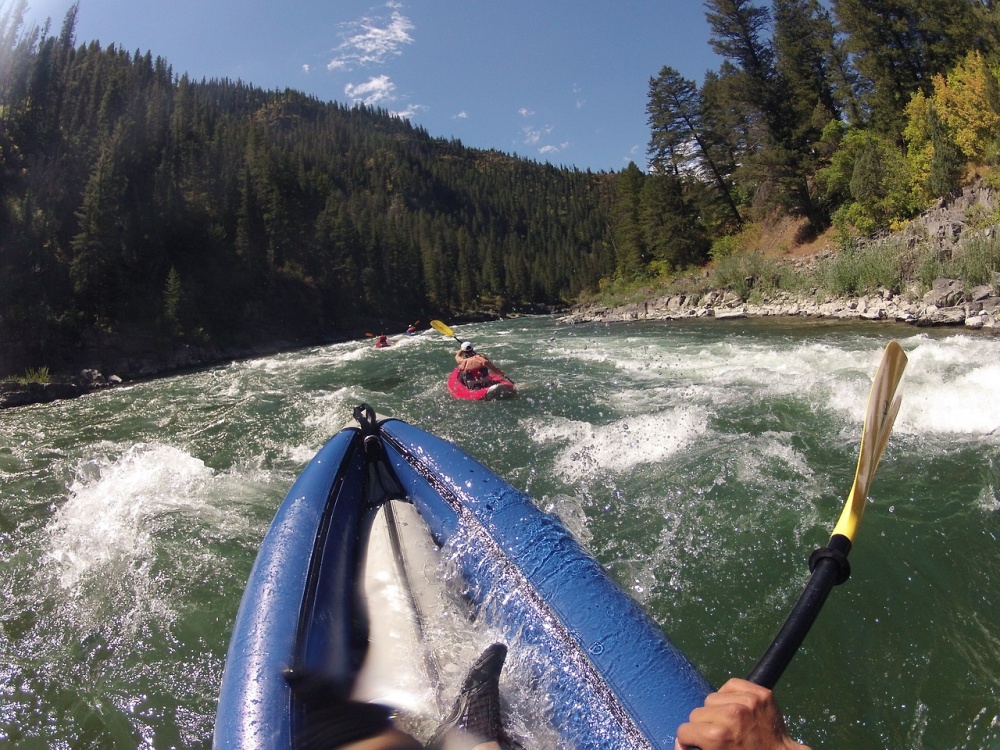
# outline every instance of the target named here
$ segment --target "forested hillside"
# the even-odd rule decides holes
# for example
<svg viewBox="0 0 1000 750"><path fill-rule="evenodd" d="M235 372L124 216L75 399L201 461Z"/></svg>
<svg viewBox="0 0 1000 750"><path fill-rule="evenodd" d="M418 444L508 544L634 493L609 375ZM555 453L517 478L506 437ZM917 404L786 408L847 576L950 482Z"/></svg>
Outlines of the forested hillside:
<svg viewBox="0 0 1000 750"><path fill-rule="evenodd" d="M439 139L386 112L322 102L293 91L265 91L235 80L192 81L150 53L74 42L75 8L69 12L58 35L22 25L24 1L7 3L0 25L0 311L0 377L28 367L50 366L82 336L127 344L137 338L202 345L278 339L319 340L337 333L361 335L360 322L390 326L464 310L509 310L520 304L565 302L614 271L607 213L611 176L556 168Z"/></svg>
<svg viewBox="0 0 1000 750"><path fill-rule="evenodd" d="M716 260L744 251L761 224L782 215L801 219L804 239L833 227L839 245L898 227L955 189L976 170L987 176L1000 159L1000 4L976 0L774 0L770 4L739 0L705 0L711 45L724 61L699 84L668 65L649 81L650 171L626 170L619 181L616 207L617 277L625 282L664 276L707 255Z"/></svg>
<svg viewBox="0 0 1000 750"><path fill-rule="evenodd" d="M648 170L632 164L619 173L593 173L558 168L441 139L385 111L322 102L295 91L265 91L238 80L193 81L151 53L75 42L75 8L68 13L58 34L24 25L25 0L0 0L0 375L59 363L81 338L127 345L141 337L155 346L228 345L281 339L302 341L358 332L359 325L572 301L583 292L665 280L714 260L716 267L747 251L748 239L776 217L797 217L805 240L833 227L839 246L898 227L977 172L989 181L1000 156L1000 5L979 0L705 0L711 45L724 61L698 84L667 65L648 80Z"/></svg>

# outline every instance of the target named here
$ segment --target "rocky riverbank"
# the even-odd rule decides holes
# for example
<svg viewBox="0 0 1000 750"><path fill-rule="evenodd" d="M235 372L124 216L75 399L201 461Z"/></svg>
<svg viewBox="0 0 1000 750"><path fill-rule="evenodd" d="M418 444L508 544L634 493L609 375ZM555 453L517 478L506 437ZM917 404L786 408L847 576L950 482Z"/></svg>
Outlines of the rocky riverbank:
<svg viewBox="0 0 1000 750"><path fill-rule="evenodd" d="M1000 333L1000 298L993 293L1000 283L967 289L959 280L941 278L935 281L930 291L919 297L914 293L898 294L885 290L877 294L841 299L824 298L780 292L753 302L744 300L731 291L712 290L699 295L669 294L645 301L614 307L591 305L579 307L559 320L566 323L659 320L694 318L734 319L752 317L789 317L902 322L916 326L960 326L966 329L995 329Z"/></svg>
<svg viewBox="0 0 1000 750"><path fill-rule="evenodd" d="M347 335L334 335L320 340L273 340L240 346L225 346L173 344L148 337L135 337L123 340L78 342L77 347L66 347L64 359L58 362L50 382L0 381L0 409L74 398L126 383L135 382L222 365L227 363L315 345L347 340ZM72 362L86 362L90 365L77 370L72 367Z"/></svg>
<svg viewBox="0 0 1000 750"><path fill-rule="evenodd" d="M270 339L250 344L224 346L183 344L167 342L152 336L113 337L93 334L62 348L63 357L56 363L51 382L0 381L0 409L73 398L120 385L218 366L241 360L262 357L312 346L326 345L361 338L363 331L404 331L412 319L387 322L383 320L357 319L346 322L343 331L332 332L327 336L304 339ZM497 315L488 313L465 313L452 316L452 322L470 322L494 319ZM551 309L526 308L526 314L551 313ZM78 371L72 364L84 362L88 365Z"/></svg>
<svg viewBox="0 0 1000 750"><path fill-rule="evenodd" d="M824 319L894 321L920 326L956 326L976 330L1000 330L1000 273L994 272L991 284L967 288L956 279L938 278L927 293L920 294L915 284L902 295L886 290L864 296L844 298L824 296L819 291L797 294L784 291L755 295L749 301L728 290L702 291L696 294L667 293L642 301L613 307L599 304L579 306L561 320L565 322L664 320L713 317L717 319L776 316ZM913 220L898 234L868 241L872 245L900 243L910 249L924 247L938 253L939 257L950 257L970 242L994 239L1000 226L982 217L1000 217L1000 202L996 191L982 179L977 179L956 194L943 199ZM787 260L797 273L805 275L820 262L831 259L836 252L827 246L814 254Z"/></svg>

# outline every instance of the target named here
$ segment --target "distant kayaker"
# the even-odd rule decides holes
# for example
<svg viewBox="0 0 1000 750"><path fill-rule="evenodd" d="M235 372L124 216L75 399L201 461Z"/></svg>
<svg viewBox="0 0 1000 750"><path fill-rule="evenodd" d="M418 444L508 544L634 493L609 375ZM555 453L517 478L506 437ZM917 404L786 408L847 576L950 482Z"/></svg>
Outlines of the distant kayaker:
<svg viewBox="0 0 1000 750"><path fill-rule="evenodd" d="M388 340L387 335L383 333L377 337L375 347L380 348L390 346L390 342Z"/></svg>
<svg viewBox="0 0 1000 750"><path fill-rule="evenodd" d="M471 390L487 387L493 384L493 380L489 376L490 371L501 377L506 377L502 371L497 367L485 356L476 352L471 342L466 341L461 344L460 349L455 356L459 371L459 376L463 384Z"/></svg>

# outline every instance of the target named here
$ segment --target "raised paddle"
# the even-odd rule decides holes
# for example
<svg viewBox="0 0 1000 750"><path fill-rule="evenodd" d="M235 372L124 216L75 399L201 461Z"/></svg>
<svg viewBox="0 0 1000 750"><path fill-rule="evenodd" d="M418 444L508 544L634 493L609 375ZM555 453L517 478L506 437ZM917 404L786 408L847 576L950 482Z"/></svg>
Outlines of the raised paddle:
<svg viewBox="0 0 1000 750"><path fill-rule="evenodd" d="M436 330L446 336L453 338L460 343L463 343L457 337L452 329L440 320L431 320L430 325Z"/></svg>
<svg viewBox="0 0 1000 750"><path fill-rule="evenodd" d="M816 550L809 560L811 576L790 614L767 650L747 677L749 681L772 690L809 631L833 586L845 582L851 573L847 558L863 513L870 485L888 440L901 400L895 393L907 362L907 357L897 342L891 340L886 347L871 387L862 433L857 470L847 501L827 546Z"/></svg>
<svg viewBox="0 0 1000 750"><path fill-rule="evenodd" d="M455 339L460 345L464 342L457 337L451 328L440 320L431 320L429 323L434 329L446 336ZM502 377L513 383L514 381L510 378L498 368L497 369Z"/></svg>

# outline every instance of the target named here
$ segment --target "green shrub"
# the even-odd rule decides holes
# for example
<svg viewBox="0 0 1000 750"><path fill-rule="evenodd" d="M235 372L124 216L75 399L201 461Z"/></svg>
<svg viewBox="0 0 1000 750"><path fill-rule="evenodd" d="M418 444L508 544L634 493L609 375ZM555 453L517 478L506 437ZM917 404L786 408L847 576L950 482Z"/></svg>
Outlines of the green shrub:
<svg viewBox="0 0 1000 750"><path fill-rule="evenodd" d="M50 373L48 367L41 367L27 370L24 374L16 378L16 381L22 384L35 383L39 383L46 384L51 382Z"/></svg>
<svg viewBox="0 0 1000 750"><path fill-rule="evenodd" d="M925 291L930 289L934 280L942 276L944 273L943 265L937 251L929 248L920 253L916 269L916 278L922 290Z"/></svg>
<svg viewBox="0 0 1000 750"><path fill-rule="evenodd" d="M793 283L794 273L787 265L767 258L756 252L742 252L719 259L715 264L715 281L717 286L731 290L745 300L751 299L751 295L761 295L781 289L786 289L797 284Z"/></svg>
<svg viewBox="0 0 1000 750"><path fill-rule="evenodd" d="M759 243L762 227L757 223L748 223L737 233L720 237L713 242L709 252L711 258L716 261L736 255L744 254Z"/></svg>
<svg viewBox="0 0 1000 750"><path fill-rule="evenodd" d="M944 276L960 279L967 285L971 286L987 284L992 284L994 280L994 273L1000 271L1000 243L992 238L981 238L969 241L960 251L956 251L950 261L944 265L942 272Z"/></svg>
<svg viewBox="0 0 1000 750"><path fill-rule="evenodd" d="M709 252L711 258L716 261L728 258L738 253L741 248L739 235L727 235L717 239L713 242Z"/></svg>
<svg viewBox="0 0 1000 750"><path fill-rule="evenodd" d="M858 296L883 289L899 293L904 285L904 275L902 269L903 259L899 246L883 243L873 245L844 247L836 255L822 266L819 272L820 284L834 296Z"/></svg>

